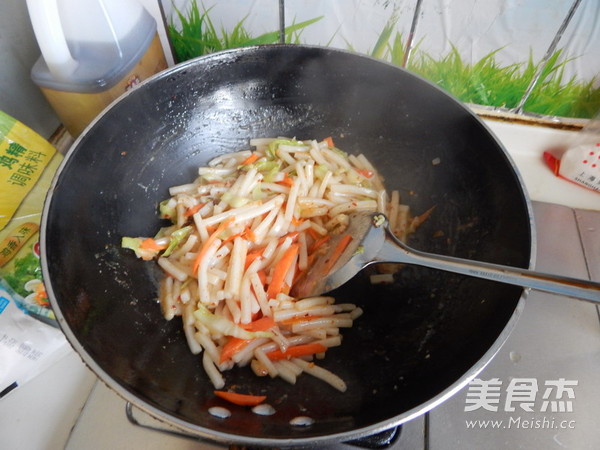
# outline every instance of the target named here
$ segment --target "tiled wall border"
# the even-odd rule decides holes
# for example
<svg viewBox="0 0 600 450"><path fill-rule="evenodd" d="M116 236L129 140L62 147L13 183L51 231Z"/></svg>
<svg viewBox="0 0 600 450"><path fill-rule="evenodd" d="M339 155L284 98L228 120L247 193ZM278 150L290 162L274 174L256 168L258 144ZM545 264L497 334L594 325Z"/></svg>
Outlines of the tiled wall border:
<svg viewBox="0 0 600 450"><path fill-rule="evenodd" d="M540 81L544 69L547 65L550 57L556 49L564 33L580 5L582 0L574 0L570 8L549 45L533 78L516 107L511 109L478 105L468 105L474 112L483 117L491 119L544 126L563 129L571 129L576 130L580 129L588 123L588 119L547 116L527 112L522 109L535 87ZM402 67L406 67L410 59L413 48L413 41L419 25L421 10L422 0L415 0L413 16L409 33L406 44L405 56ZM278 0L279 18L280 42L284 42L286 24L285 15L285 0Z"/></svg>

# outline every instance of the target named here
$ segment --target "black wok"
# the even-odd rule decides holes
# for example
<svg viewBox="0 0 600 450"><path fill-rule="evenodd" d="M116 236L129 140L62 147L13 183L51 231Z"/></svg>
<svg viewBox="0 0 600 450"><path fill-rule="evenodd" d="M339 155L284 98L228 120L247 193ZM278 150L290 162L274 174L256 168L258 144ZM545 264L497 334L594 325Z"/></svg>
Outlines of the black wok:
<svg viewBox="0 0 600 450"><path fill-rule="evenodd" d="M226 374L227 387L251 394L265 394L278 413L269 417L257 416L247 408L230 407L234 413L226 421L209 415L208 407L224 404L214 396L199 359L188 351L178 318L166 323L156 302L158 273L154 263L137 260L133 254L120 248L121 237L151 235L161 226L156 211L169 186L193 181L199 167L218 154L248 148L248 138L284 135L305 139L332 136L339 147L349 152L363 152L384 175L388 189L398 189L417 214L435 205L437 209L410 242L414 247L427 251L522 267L531 264L532 228L529 202L507 153L475 115L437 87L395 66L347 52L300 46L268 46L230 51L196 59L159 74L109 107L74 144L58 173L45 206L42 235L43 270L51 302L63 331L86 363L106 383L134 405L193 434L220 442L284 446L352 439L389 428L434 407L472 379L494 355L509 334L523 306L521 288L417 267L403 267L392 286L370 286L364 272L333 294L341 301L358 303L365 312L353 329L345 331L343 345L330 351L322 364L345 379L349 390L343 394L305 374L294 387L279 379L255 378L249 369L236 369ZM316 420L311 427L294 428L287 422L300 414Z"/></svg>

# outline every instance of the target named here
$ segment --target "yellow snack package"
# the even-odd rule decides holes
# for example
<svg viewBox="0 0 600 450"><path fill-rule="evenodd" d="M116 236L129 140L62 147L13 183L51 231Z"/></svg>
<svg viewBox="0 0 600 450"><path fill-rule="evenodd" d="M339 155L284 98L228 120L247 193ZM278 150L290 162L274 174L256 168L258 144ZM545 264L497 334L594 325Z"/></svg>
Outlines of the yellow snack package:
<svg viewBox="0 0 600 450"><path fill-rule="evenodd" d="M39 226L45 197L56 171L62 160L62 155L45 139L19 121L0 111L0 285L11 293L18 307L45 322L54 323L54 315L49 305L41 274L39 247Z"/></svg>

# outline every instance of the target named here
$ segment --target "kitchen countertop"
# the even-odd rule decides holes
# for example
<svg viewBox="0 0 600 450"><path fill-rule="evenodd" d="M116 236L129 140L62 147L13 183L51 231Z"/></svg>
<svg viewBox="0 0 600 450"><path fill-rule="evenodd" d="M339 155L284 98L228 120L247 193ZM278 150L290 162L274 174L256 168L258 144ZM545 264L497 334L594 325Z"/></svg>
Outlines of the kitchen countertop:
<svg viewBox="0 0 600 450"><path fill-rule="evenodd" d="M506 345L479 377L485 380L496 378L506 386L515 377L536 379L541 393L545 382L561 378L580 383L574 388L573 413L569 417L566 413L542 414L538 411L521 414L525 420L542 418L574 421L575 428L539 434L530 429L489 430L482 426L467 429L465 419L515 421L516 413L500 410L494 413L485 410L478 413L465 411L467 389L463 390L427 415L429 449L464 448L484 448L492 435L497 448L547 448L564 446L572 448L600 448L600 443L593 419L600 414L600 407L596 407L600 392L594 381L600 370L600 327L596 306L533 291L527 300L524 314ZM198 443L135 427L126 420L123 400L103 385L85 366L75 352L71 351L45 372L0 400L0 448L13 449L65 448L80 449L121 448L198 448ZM538 256L537 269L600 281L600 238L600 194L555 177L542 162L542 152L548 148L561 145L574 137L572 132L492 121L487 121L488 125L506 147L516 164L535 207L536 219L544 222L544 232L537 238L544 239L545 251L549 251L541 261ZM575 241L565 240L565 232L569 234Z"/></svg>
<svg viewBox="0 0 600 450"><path fill-rule="evenodd" d="M538 126L514 124L494 121L486 121L491 130L495 134L505 147L515 163L521 175L531 200L556 204L583 209L600 210L600 193L556 177L545 164L542 156L544 151L553 148L558 148L570 144L577 135L577 132L554 129Z"/></svg>
<svg viewBox="0 0 600 450"><path fill-rule="evenodd" d="M489 448L491 442L494 448L554 449L567 448L580 450L600 448L600 435L598 428L600 389L598 378L600 371L600 323L597 306L589 303L531 290L525 302L525 308L514 330L498 354L477 377L484 381L497 380L499 402L491 407L494 411L481 407L469 411L467 397L476 394L473 388L465 389L429 413L429 449ZM541 271L559 273L569 276L600 281L600 213L535 202L534 207L535 220L545 225L538 227L538 248L536 268ZM561 396L553 383L557 383L571 390L572 400L567 391ZM510 388L510 382L519 383Z"/></svg>

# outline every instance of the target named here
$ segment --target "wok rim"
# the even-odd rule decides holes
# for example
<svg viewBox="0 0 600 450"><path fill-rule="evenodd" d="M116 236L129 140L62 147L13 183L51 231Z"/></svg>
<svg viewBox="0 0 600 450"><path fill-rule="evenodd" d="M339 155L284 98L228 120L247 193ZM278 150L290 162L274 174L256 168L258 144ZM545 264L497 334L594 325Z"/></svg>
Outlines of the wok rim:
<svg viewBox="0 0 600 450"><path fill-rule="evenodd" d="M343 442L366 437L401 425L430 411L456 394L485 369L502 347L514 329L525 307L525 302L530 289L524 288L508 321L489 349L456 381L434 397L414 408L372 425L334 434L289 438L261 438L212 430L207 427L193 424L173 416L141 399L118 382L97 364L76 337L63 314L53 288L46 255L47 225L52 202L58 182L69 161L76 153L81 142L101 119L110 112L115 105L123 101L134 91L196 64L200 61L208 61L212 59L221 59L226 55L235 55L260 51L268 52L272 48L290 48L346 54L389 66L419 79L450 99L468 113L486 132L502 152L512 170L520 188L528 216L530 239L529 270L535 266L537 247L537 238L532 203L522 176L513 159L504 146L486 123L464 103L423 77L391 63L366 55L347 50L315 45L293 44L269 44L225 50L198 57L175 65L146 79L133 89L126 92L107 106L83 131L72 144L56 172L45 199L40 226L40 263L44 280L48 280L46 287L48 297L59 327L84 364L109 388L124 400L156 419L181 430L184 435L206 442L229 445L238 444L288 447L302 445L322 445Z"/></svg>

